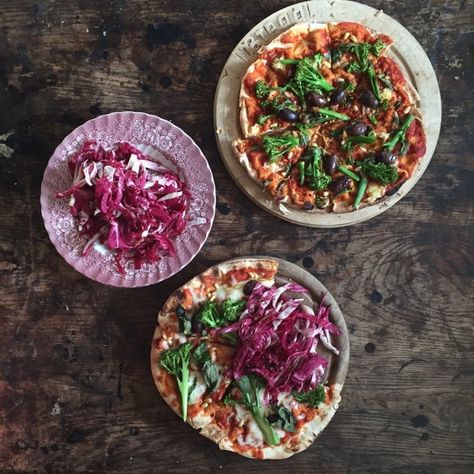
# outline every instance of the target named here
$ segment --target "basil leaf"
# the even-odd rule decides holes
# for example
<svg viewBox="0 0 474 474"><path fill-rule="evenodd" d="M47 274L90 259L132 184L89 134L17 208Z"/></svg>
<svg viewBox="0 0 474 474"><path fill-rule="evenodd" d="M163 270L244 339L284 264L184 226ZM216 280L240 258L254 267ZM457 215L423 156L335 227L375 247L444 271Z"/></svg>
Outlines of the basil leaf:
<svg viewBox="0 0 474 474"><path fill-rule="evenodd" d="M216 365L211 362L211 360L208 360L204 363L202 371L204 380L208 389L212 392L216 388L219 378L219 373Z"/></svg>
<svg viewBox="0 0 474 474"><path fill-rule="evenodd" d="M197 378L195 377L192 384L191 385L189 389L188 396L188 403L190 398L190 397L192 393L196 387L197 383Z"/></svg>
<svg viewBox="0 0 474 474"><path fill-rule="evenodd" d="M205 342L203 342L197 346L193 353L191 357L193 362L197 365L203 364L207 361L211 359L208 350L207 346Z"/></svg>
<svg viewBox="0 0 474 474"><path fill-rule="evenodd" d="M280 405L277 409L277 413L275 414L277 417L276 421L272 424L286 431L291 432L296 432L296 421L292 413L285 407Z"/></svg>

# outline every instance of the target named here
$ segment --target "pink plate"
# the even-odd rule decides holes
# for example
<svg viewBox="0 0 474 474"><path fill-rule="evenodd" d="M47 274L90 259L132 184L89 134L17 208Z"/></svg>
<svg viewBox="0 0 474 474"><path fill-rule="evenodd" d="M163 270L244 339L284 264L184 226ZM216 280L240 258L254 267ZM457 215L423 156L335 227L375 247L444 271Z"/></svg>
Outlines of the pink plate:
<svg viewBox="0 0 474 474"><path fill-rule="evenodd" d="M49 161L44 174L41 190L41 206L44 223L53 244L66 261L79 272L92 279L104 284L121 287L139 287L157 283L175 274L187 265L198 253L209 235L215 213L216 196L214 180L206 159L199 148L189 136L173 124L156 116L135 112L116 112L93 119L80 126L67 136L57 148ZM94 140L108 147L122 140L136 146L152 158L163 163L176 172L184 179L191 193L187 217L187 224L183 233L174 239L176 253L175 257L165 256L158 262L135 270L133 263L129 261L125 267L125 274L118 273L112 253L102 246L97 246L86 256L81 256L87 238L79 234L73 218L70 213L67 199L56 199L55 194L68 188L71 182L71 177L67 165L67 158L86 140Z"/></svg>

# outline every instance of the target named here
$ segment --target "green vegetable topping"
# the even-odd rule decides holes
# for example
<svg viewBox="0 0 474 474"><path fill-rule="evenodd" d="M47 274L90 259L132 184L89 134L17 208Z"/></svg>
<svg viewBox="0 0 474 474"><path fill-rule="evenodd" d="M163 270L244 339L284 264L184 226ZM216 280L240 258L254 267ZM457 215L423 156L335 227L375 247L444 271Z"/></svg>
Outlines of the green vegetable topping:
<svg viewBox="0 0 474 474"><path fill-rule="evenodd" d="M281 405L277 407L277 411L276 415L277 417L276 421L272 422L272 424L286 431L291 432L296 432L296 421L292 413L288 409Z"/></svg>
<svg viewBox="0 0 474 474"><path fill-rule="evenodd" d="M233 399L230 393L227 393L222 400L222 401L224 404L225 405L235 405L239 403L237 400Z"/></svg>
<svg viewBox="0 0 474 474"><path fill-rule="evenodd" d="M353 205L354 209L358 209L359 206L361 202L367 188L368 182L368 180L366 176L362 176L361 180L360 181L355 199Z"/></svg>
<svg viewBox="0 0 474 474"><path fill-rule="evenodd" d="M304 184L305 178L305 162L303 161L299 161L298 164L299 180L299 184L302 186Z"/></svg>
<svg viewBox="0 0 474 474"><path fill-rule="evenodd" d="M321 190L326 188L333 179L322 171L321 149L315 146L312 146L307 149L303 158L305 159L304 174L305 179L304 180L310 189L315 190ZM302 179L300 173L300 183Z"/></svg>
<svg viewBox="0 0 474 474"><path fill-rule="evenodd" d="M346 142L350 142L352 144L372 144L376 142L377 137L374 131L371 131L368 135L350 136L346 139Z"/></svg>
<svg viewBox="0 0 474 474"><path fill-rule="evenodd" d="M387 165L386 163L377 162L372 159L368 159L360 163L361 170L365 175L371 179L384 185L392 184L398 180L398 171L396 166Z"/></svg>
<svg viewBox="0 0 474 474"><path fill-rule="evenodd" d="M227 326L233 322L237 321L244 309L246 304L246 300L238 300L226 299L219 308L216 302L212 301L207 301L199 311L197 316L204 325L212 329L221 328L219 327Z"/></svg>
<svg viewBox="0 0 474 474"><path fill-rule="evenodd" d="M375 70L373 66L374 65L370 65L367 70L367 74L369 78L370 83L375 96L379 102L381 99L380 92L376 76Z"/></svg>
<svg viewBox="0 0 474 474"><path fill-rule="evenodd" d="M295 127L298 129L299 133L299 144L301 147L305 147L309 144L310 136L310 132L308 128L305 126L300 124Z"/></svg>
<svg viewBox="0 0 474 474"><path fill-rule="evenodd" d="M189 389L188 392L188 405L192 393L195 389L197 385L197 378L195 377L192 384Z"/></svg>
<svg viewBox="0 0 474 474"><path fill-rule="evenodd" d="M207 345L205 342L201 342L196 348L193 352L191 358L192 360L196 365L200 365L205 363L206 361L210 360L210 355L208 351Z"/></svg>
<svg viewBox="0 0 474 474"><path fill-rule="evenodd" d="M317 113L322 117L326 117L330 119L332 118L341 120L346 121L350 120L350 117L344 114L340 113L337 112L330 109L324 108L320 108Z"/></svg>
<svg viewBox="0 0 474 474"><path fill-rule="evenodd" d="M384 86L390 90L393 90L393 86L390 80L386 75L380 74L376 76Z"/></svg>
<svg viewBox="0 0 474 474"><path fill-rule="evenodd" d="M314 408L316 408L325 401L325 391L323 386L319 384L319 386L312 390L306 393L302 392L297 392L293 391L292 394L298 402L306 404Z"/></svg>
<svg viewBox="0 0 474 474"><path fill-rule="evenodd" d="M309 92L316 92L320 93L323 91L330 92L333 88L332 84L328 83L319 71L319 68L323 59L323 55L319 53L312 58L307 57L300 59L281 59L280 62L285 65L290 64L296 65L294 76L284 88L285 90L289 90L295 93L299 98L301 105L305 106L306 104L305 95Z"/></svg>
<svg viewBox="0 0 474 474"><path fill-rule="evenodd" d="M266 99L271 91L272 89L271 87L266 84L263 80L260 80L256 82L255 87L255 93L257 98L260 99Z"/></svg>
<svg viewBox="0 0 474 474"><path fill-rule="evenodd" d="M184 308L179 303L176 309L176 314L178 318L180 332L182 332L186 335L188 335L192 334L192 324L191 319L188 319L185 312Z"/></svg>
<svg viewBox="0 0 474 474"><path fill-rule="evenodd" d="M369 115L368 117L370 122L374 125L376 125L378 122L376 117L373 113L373 115Z"/></svg>
<svg viewBox="0 0 474 474"><path fill-rule="evenodd" d="M347 91L348 92L352 92L354 91L356 86L352 83L349 81L345 81L342 85L343 89Z"/></svg>
<svg viewBox="0 0 474 474"><path fill-rule="evenodd" d="M204 305L200 310L198 314L198 317L202 323L210 328L214 329L222 326L222 319L218 311L217 304L213 301L207 301Z"/></svg>
<svg viewBox="0 0 474 474"><path fill-rule="evenodd" d="M272 114L274 113L266 115L261 114L258 116L257 121L258 125L264 125L264 124L268 119L276 116L276 114Z"/></svg>
<svg viewBox="0 0 474 474"><path fill-rule="evenodd" d="M381 39L377 39L375 43L372 43L370 49L371 53L377 57L379 56L382 51L386 46L386 45Z"/></svg>
<svg viewBox="0 0 474 474"><path fill-rule="evenodd" d="M182 418L185 422L187 418L188 397L189 389L189 368L191 345L190 343L184 343L176 348L163 351L161 355L160 362L161 366L167 370L170 374L175 376L180 394L181 398L181 410Z"/></svg>
<svg viewBox="0 0 474 474"><path fill-rule="evenodd" d="M226 299L222 304L221 310L223 317L226 322L233 322L237 321L240 315L243 311L246 305L246 301L242 300L238 300Z"/></svg>
<svg viewBox="0 0 474 474"><path fill-rule="evenodd" d="M226 397L225 403L241 403L249 409L264 437L266 443L270 445L275 445L279 444L280 440L265 416L261 400L261 393L264 387L264 383L261 378L253 374L245 375L235 381L236 386L238 387L242 394L242 399L240 402Z"/></svg>
<svg viewBox="0 0 474 474"><path fill-rule="evenodd" d="M349 169L341 165L339 167L338 165L338 170L342 173L349 177L355 181L360 181L360 176L355 173Z"/></svg>
<svg viewBox="0 0 474 474"><path fill-rule="evenodd" d="M406 133L409 127L414 119L414 115L409 115L403 122L401 126L398 131L394 133L391 139L382 146L391 152L395 146L400 140L404 141Z"/></svg>
<svg viewBox="0 0 474 474"><path fill-rule="evenodd" d="M206 344L207 343L203 342L198 345L194 351L191 356L192 361L197 365L202 365L202 372L205 383L209 390L213 391L215 388L219 379L219 372L216 365L213 363Z"/></svg>
<svg viewBox="0 0 474 474"><path fill-rule="evenodd" d="M350 72L366 72L372 64L369 59L369 55L371 54L378 57L385 46L385 44L379 39L374 43L353 43L345 45L342 45L339 47L356 55L357 61L350 64L348 70Z"/></svg>
<svg viewBox="0 0 474 474"><path fill-rule="evenodd" d="M237 346L238 341L238 337L236 333L232 332L228 332L228 333L221 334L221 337L225 339L226 339L227 343L233 346Z"/></svg>
<svg viewBox="0 0 474 474"><path fill-rule="evenodd" d="M327 82L318 70L323 58L322 54L316 54L314 58L304 58L300 60L296 66L295 74L293 79L304 94L311 91L324 91L328 92L332 90L333 86Z"/></svg>
<svg viewBox="0 0 474 474"><path fill-rule="evenodd" d="M263 138L263 147L269 158L269 162L274 162L278 159L291 151L291 149L299 145L299 138L294 136L291 133L287 132L278 136L274 135L265 135Z"/></svg>
<svg viewBox="0 0 474 474"><path fill-rule="evenodd" d="M350 63L347 69L348 72L352 72L367 73L372 89L377 100L381 100L377 79L374 67L369 58L370 53L378 58L385 45L379 38L375 43L354 43L341 46L347 51L351 52L356 55L357 61Z"/></svg>
<svg viewBox="0 0 474 474"><path fill-rule="evenodd" d="M209 359L204 364L202 370L204 380L208 389L212 392L216 388L219 378L219 372L216 365Z"/></svg>

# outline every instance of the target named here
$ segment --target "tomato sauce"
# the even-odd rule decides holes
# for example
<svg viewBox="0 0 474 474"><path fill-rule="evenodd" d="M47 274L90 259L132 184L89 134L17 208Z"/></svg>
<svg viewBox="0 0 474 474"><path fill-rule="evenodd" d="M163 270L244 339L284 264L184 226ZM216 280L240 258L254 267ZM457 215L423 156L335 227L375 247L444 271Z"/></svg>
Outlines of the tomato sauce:
<svg viewBox="0 0 474 474"><path fill-rule="evenodd" d="M332 41L337 41L341 42L346 40L345 35L347 33L356 37L359 42L363 42L371 40L371 33L363 26L357 23L349 22L342 22L334 25L329 24L328 28L330 37Z"/></svg>
<svg viewBox="0 0 474 474"><path fill-rule="evenodd" d="M193 299L192 292L187 288L186 287L183 291L183 295L181 301L181 305L182 305L184 309L188 310L192 308L193 303Z"/></svg>
<svg viewBox="0 0 474 474"><path fill-rule="evenodd" d="M317 29L317 30L309 32L308 37L308 41L311 46L312 52L321 52L324 54L328 53L330 49L330 38L329 34L326 29Z"/></svg>
<svg viewBox="0 0 474 474"><path fill-rule="evenodd" d="M423 156L426 152L426 140L424 132L422 125L419 120L414 120L411 124L408 130L407 129L406 137L410 144L408 154L416 156L418 158Z"/></svg>
<svg viewBox="0 0 474 474"><path fill-rule="evenodd" d="M214 275L205 275L201 277L201 279L203 283L205 291L208 293L215 291L216 287L215 288L216 278Z"/></svg>
<svg viewBox="0 0 474 474"><path fill-rule="evenodd" d="M173 394L178 395L178 389L176 381L174 377L165 370L161 370L158 376L158 380L159 380L163 387L162 392L163 397L168 397Z"/></svg>
<svg viewBox="0 0 474 474"><path fill-rule="evenodd" d="M381 56L377 61L374 66L377 72L382 73L390 77L393 85L404 86L406 81L398 65L391 59L385 56Z"/></svg>

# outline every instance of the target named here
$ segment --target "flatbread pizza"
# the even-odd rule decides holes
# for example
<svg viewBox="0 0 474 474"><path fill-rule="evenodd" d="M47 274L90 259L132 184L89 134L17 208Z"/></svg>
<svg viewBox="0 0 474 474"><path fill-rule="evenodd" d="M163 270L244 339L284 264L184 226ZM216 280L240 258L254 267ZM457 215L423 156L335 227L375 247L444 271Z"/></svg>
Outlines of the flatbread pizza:
<svg viewBox="0 0 474 474"><path fill-rule="evenodd" d="M357 23L302 23L294 26L260 49L258 58L248 69L242 80L239 100L242 137L233 143L236 156L252 178L259 183L283 209L297 208L310 212L348 212L370 205L395 192L412 174L426 151L426 142L419 105L419 96L397 64L387 53L394 41L387 36L377 33Z"/></svg>
<svg viewBox="0 0 474 474"><path fill-rule="evenodd" d="M330 318L331 310L323 301L316 301L308 290L297 283L278 276L278 261L262 258L247 258L216 265L190 281L173 294L160 311L151 349L151 364L154 381L163 398L174 411L204 436L212 440L222 449L232 451L247 457L261 459L283 459L307 448L330 421L340 402L342 385L327 378L339 350L334 338L341 332Z"/></svg>

